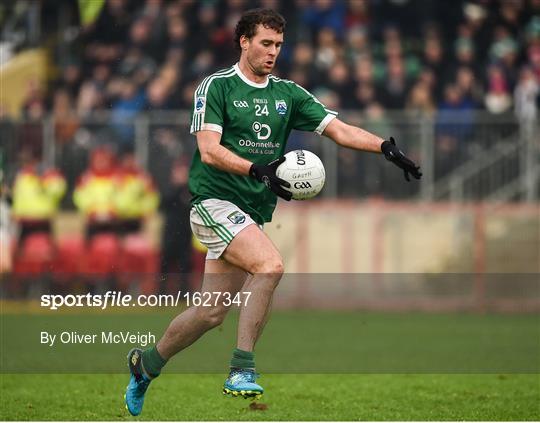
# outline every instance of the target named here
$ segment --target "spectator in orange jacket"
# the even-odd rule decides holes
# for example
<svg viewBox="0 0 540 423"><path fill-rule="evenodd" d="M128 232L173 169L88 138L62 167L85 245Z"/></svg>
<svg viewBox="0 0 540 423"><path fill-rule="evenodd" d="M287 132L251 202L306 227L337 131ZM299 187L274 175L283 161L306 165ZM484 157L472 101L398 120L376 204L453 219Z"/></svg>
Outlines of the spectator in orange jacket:
<svg viewBox="0 0 540 423"><path fill-rule="evenodd" d="M99 147L93 151L91 155L89 168L84 172L76 186L73 196L73 200L77 208L87 219L86 235L87 239L98 233L116 231L117 215L115 208L115 195L117 194L116 183L116 175L118 170L115 164L115 156L111 149L107 147Z"/></svg>

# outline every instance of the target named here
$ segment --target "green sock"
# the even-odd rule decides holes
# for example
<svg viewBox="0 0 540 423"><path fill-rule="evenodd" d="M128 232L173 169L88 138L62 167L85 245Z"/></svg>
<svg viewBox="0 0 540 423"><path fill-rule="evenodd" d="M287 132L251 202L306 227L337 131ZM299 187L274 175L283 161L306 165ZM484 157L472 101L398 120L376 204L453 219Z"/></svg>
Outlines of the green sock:
<svg viewBox="0 0 540 423"><path fill-rule="evenodd" d="M162 368L168 361L162 358L157 350L156 346L153 347L145 350L142 354L142 360L144 369L149 376L153 378L157 377L160 373Z"/></svg>
<svg viewBox="0 0 540 423"><path fill-rule="evenodd" d="M245 351L235 348L233 354L230 364L230 366L234 368L253 369L255 368L254 353L252 352Z"/></svg>

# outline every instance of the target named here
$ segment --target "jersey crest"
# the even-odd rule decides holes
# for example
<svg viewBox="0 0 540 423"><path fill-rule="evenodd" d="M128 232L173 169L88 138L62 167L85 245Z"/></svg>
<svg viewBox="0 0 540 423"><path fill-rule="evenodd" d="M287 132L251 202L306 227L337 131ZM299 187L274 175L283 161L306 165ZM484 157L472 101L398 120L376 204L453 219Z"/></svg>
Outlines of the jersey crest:
<svg viewBox="0 0 540 423"><path fill-rule="evenodd" d="M205 111L205 107L206 101L205 96L197 96L195 103L195 113L202 113Z"/></svg>
<svg viewBox="0 0 540 423"><path fill-rule="evenodd" d="M287 112L287 105L285 101L286 100L276 100L275 103L276 110L279 115L285 115Z"/></svg>
<svg viewBox="0 0 540 423"><path fill-rule="evenodd" d="M234 211L234 212L228 215L227 218L234 224L241 224L245 222L245 216L241 213L238 211Z"/></svg>

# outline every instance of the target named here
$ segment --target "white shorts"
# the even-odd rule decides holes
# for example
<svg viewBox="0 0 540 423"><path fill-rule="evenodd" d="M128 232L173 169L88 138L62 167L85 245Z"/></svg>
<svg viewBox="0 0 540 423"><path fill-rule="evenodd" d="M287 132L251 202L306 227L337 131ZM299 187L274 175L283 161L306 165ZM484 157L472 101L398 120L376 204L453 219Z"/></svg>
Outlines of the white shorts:
<svg viewBox="0 0 540 423"><path fill-rule="evenodd" d="M206 259L218 259L222 254L235 236L248 226L256 223L249 215L232 203L224 200L212 199L208 199L194 205L191 210L190 215L190 222L193 233L196 237L208 250Z"/></svg>

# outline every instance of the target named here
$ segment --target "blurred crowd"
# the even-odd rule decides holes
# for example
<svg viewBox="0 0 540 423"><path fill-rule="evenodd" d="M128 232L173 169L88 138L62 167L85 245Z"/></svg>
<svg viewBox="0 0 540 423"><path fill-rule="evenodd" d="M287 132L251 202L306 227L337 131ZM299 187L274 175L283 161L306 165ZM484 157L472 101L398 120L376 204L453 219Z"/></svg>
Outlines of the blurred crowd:
<svg viewBox="0 0 540 423"><path fill-rule="evenodd" d="M56 141L61 147L67 146L65 162L78 161L77 153L69 150L74 138L79 145L113 144L120 153L133 150L137 131L132 119L145 112L190 110L194 89L205 75L232 64L238 56L233 44L234 27L242 12L253 6L271 7L281 12L287 21L284 45L274 73L293 80L312 92L331 109L363 112L370 130L382 130L381 136L400 135L395 129L389 129L388 111L401 110L411 120L423 116L434 117L436 128L436 153L447 162L438 167L437 175L445 174L466 155L462 146L471 137L476 110L483 110L496 118L527 120L536 117L540 96L540 0L461 0L442 2L430 0L293 0L289 1L271 0L105 0L93 21L83 22L75 1L61 6L70 9L68 30L56 37L55 62L58 76L44 89L29 83L22 114L30 120L17 136L38 155L42 155L43 133L41 127L32 124L51 112L56 124L54 130ZM190 154L186 133L182 134L163 127L151 134L152 146L174 156L180 153ZM58 8L43 3L44 22L53 22ZM161 188L168 175L149 168ZM81 169L65 169L71 182ZM302 146L301 136L294 135L290 143ZM101 112L107 112L106 120L96 125Z"/></svg>
<svg viewBox="0 0 540 423"><path fill-rule="evenodd" d="M291 1L207 0L147 1L108 0L95 22L85 26L71 44L67 55L57 58L60 75L41 99L33 91L24 106L28 114L39 114L39 107L61 114L77 113L81 117L100 110L112 110L112 128L122 142L129 142L134 133L121 122L145 110L190 108L193 89L204 75L232 64L237 56L233 44L234 27L242 11L251 6L273 7L288 19L282 54L274 74L293 80L326 100L328 107L338 109L407 109L414 112L433 113L437 110L485 109L496 115L514 109L523 114L531 113L531 99L537 102L540 77L540 0L486 0L439 2L428 0L380 1L356 0L297 0Z"/></svg>

